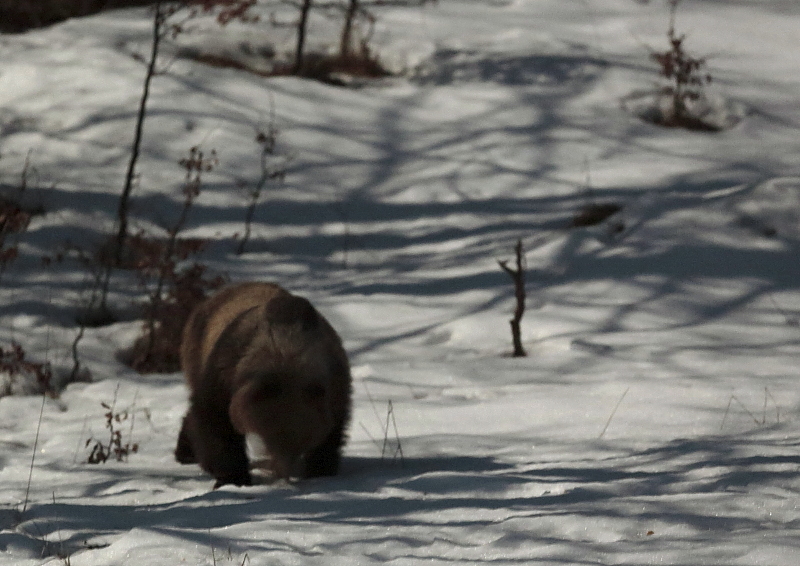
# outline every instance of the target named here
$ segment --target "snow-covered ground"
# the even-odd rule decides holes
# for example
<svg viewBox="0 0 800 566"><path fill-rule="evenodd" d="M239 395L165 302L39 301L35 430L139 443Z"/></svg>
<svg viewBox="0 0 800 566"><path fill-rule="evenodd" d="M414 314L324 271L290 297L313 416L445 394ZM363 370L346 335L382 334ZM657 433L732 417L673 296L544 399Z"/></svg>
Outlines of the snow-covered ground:
<svg viewBox="0 0 800 566"><path fill-rule="evenodd" d="M117 360L140 331L133 303L144 295L133 273L118 272L112 283L111 303L125 321L86 331L78 350L95 381L71 384L57 400L18 396L0 398L0 565L69 564L76 566L136 565L577 564L795 566L800 555L800 292L800 62L800 4L794 0L684 1L676 23L690 54L708 58L710 99L736 126L714 134L662 128L640 120L632 110L658 81L650 50L666 50L667 3L625 0L443 0L421 7L379 7L372 48L399 76L350 90L293 78L270 78L197 63L167 54L153 86L134 201L134 229L168 223L179 213L183 172L177 163L196 144L220 158L190 216L187 233L214 240L201 260L233 280L273 280L311 299L342 334L354 369L354 415L340 477L216 490L197 466L179 466L171 455L187 398L180 374L138 375ZM29 160L26 198L45 210L19 238L20 255L0 279L0 345L20 342L31 359L48 360L62 374L70 369L76 314L91 294L93 273L74 257L42 266L66 241L90 251L111 231L130 149L150 30L149 11L133 8L0 39L0 183L13 188ZM277 126L279 152L290 158L285 185L271 186L257 210L253 241L243 256L233 254L247 204L246 191L260 176L257 130ZM247 54L290 43L291 32L234 25L196 30L178 40ZM526 247L528 306L522 326L526 358L510 358L513 288L496 260L511 259L518 237ZM86 464L91 442L107 436L103 402L130 416L118 425L124 442L139 445L126 463ZM589 202L620 204L623 211L599 226L569 229L571 218ZM336 43L331 21L319 19L309 32L313 48Z"/></svg>

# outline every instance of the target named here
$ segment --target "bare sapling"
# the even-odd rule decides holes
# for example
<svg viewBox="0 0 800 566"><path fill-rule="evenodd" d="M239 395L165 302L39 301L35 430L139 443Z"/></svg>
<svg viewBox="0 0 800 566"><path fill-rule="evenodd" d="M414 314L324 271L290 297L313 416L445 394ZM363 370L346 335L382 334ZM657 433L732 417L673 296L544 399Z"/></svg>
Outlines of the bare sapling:
<svg viewBox="0 0 800 566"><path fill-rule="evenodd" d="M276 64L268 75L295 75L338 86L347 86L352 83L352 77L367 78L380 78L391 74L370 51L369 43L375 27L376 19L372 12L366 9L364 0L350 0L330 2L322 2L310 0L296 0L290 3L300 11L297 19L290 22L281 22L272 16L271 21L273 25L296 29L296 44L293 55L293 60L285 64ZM338 51L329 53L309 52L306 45L308 38L310 17L318 11L330 19L343 16L343 22L338 41Z"/></svg>
<svg viewBox="0 0 800 566"><path fill-rule="evenodd" d="M293 74L300 74L303 68L304 60L304 53L307 30L309 16L312 5L312 0L302 0L300 7L300 15L297 22L297 38L295 52L294 65L292 71Z"/></svg>
<svg viewBox="0 0 800 566"><path fill-rule="evenodd" d="M375 73L380 74L389 74L377 62L377 58L373 57L370 52L369 43L374 31L376 20L375 15L364 7L362 0L349 0L345 10L344 21L340 39L340 46L339 55L343 62L351 61L355 64L359 62L364 66L365 74ZM365 23L366 30L358 40L358 52L354 51L354 36L359 20Z"/></svg>
<svg viewBox="0 0 800 566"><path fill-rule="evenodd" d="M345 12L345 16L340 41L340 55L342 58L346 58L351 54L352 42L352 34L356 16L359 12L360 4L359 0L348 0L347 6Z"/></svg>
<svg viewBox="0 0 800 566"><path fill-rule="evenodd" d="M169 14L164 2L156 1L154 8L150 52L144 79L135 126L133 141L123 186L118 205L117 216L117 231L112 252L113 256L109 264L109 270L121 263L124 248L128 234L128 216L130 195L133 189L137 163L141 148L143 129L146 116L146 110L150 92L151 82L156 73L156 68L160 47L165 35L166 20ZM104 292L101 305L105 307L105 298L108 292Z"/></svg>
<svg viewBox="0 0 800 566"><path fill-rule="evenodd" d="M210 13L216 11L216 18L219 24L223 26L234 20L253 21L247 12L257 0L186 0L182 2L156 1L154 5L150 50L134 131L134 137L123 186L118 205L116 224L116 232L106 262L105 273L102 283L98 309L104 318L111 318L107 304L107 298L112 270L123 263L125 247L129 237L128 233L130 198L136 179L137 164L141 149L145 121L152 80L158 71L157 63L162 43L169 33L174 38L184 31L185 22L202 13ZM179 13L185 16L182 20L178 17Z"/></svg>
<svg viewBox="0 0 800 566"><path fill-rule="evenodd" d="M105 463L111 458L120 462L127 461L130 454L138 452L139 444L130 442L133 430L133 417L135 410L135 406L124 409L117 409L116 405L118 397L119 386L118 384L111 403L101 402L101 406L105 409L105 427L108 431L108 438L105 442L91 436L86 442L85 447L93 446L87 459L87 463L94 464ZM121 425L131 417L128 442L123 442Z"/></svg>
<svg viewBox="0 0 800 566"><path fill-rule="evenodd" d="M704 122L692 112L691 103L698 100L703 96L703 87L712 81L711 75L704 71L706 60L689 55L684 48L685 35L677 35L675 28L676 11L681 0L669 0L670 10L670 23L667 35L671 49L661 52L651 53L651 58L660 66L660 74L670 83L666 90L670 96L670 106L667 115L661 118L661 124L667 126L704 130L718 129Z"/></svg>
<svg viewBox="0 0 800 566"><path fill-rule="evenodd" d="M123 185L118 204L116 219L116 234L110 244L110 249L105 250L102 259L104 269L99 288L98 302L90 307L93 312L87 317L101 324L115 320L107 304L107 300L113 268L121 266L128 237L128 230L130 199L136 176L136 169L141 148L146 111L152 80L156 73L156 67L167 18L167 8L162 0L154 3L151 38L150 53L144 78L134 130L134 136Z"/></svg>
<svg viewBox="0 0 800 566"><path fill-rule="evenodd" d="M79 323L79 329L73 341L70 349L73 363L72 369L68 378L68 383L80 381L91 381L91 374L87 368L82 365L79 354L78 347L85 334L86 326L83 324Z"/></svg>
<svg viewBox="0 0 800 566"><path fill-rule="evenodd" d="M282 185L286 176L286 165L289 157L279 154L277 148L278 130L275 125L274 106L271 110L270 121L265 131L258 131L255 140L260 146L260 176L254 187L248 191L248 205L245 215L245 226L244 233L237 246L236 255L242 255L251 236L252 228L252 223L257 207L264 192L271 183Z"/></svg>
<svg viewBox="0 0 800 566"><path fill-rule="evenodd" d="M218 161L214 150L208 157L198 147L192 147L187 158L181 159L179 163L185 171L185 179L182 187L183 205L179 216L173 225L166 229L166 238L150 237L143 233L132 236L130 244L137 260L133 267L138 271L143 284L149 286L143 334L136 342L131 360L131 367L141 372L156 371L166 372L179 370L178 352L183 325L194 306L204 299L206 292L220 286L223 281L221 277L205 279L206 267L197 263L181 268L181 263L203 250L207 244L206 240L195 238L180 238L179 234L185 226L190 209L201 190L203 174L212 171Z"/></svg>
<svg viewBox="0 0 800 566"><path fill-rule="evenodd" d="M334 61L334 70L350 75L373 78L378 78L392 74L382 65L377 56L372 53L369 44L375 28L376 18L373 13L365 9L362 0L349 0L345 9L344 22L340 37L340 43L338 61ZM356 41L354 35L358 28L357 23L362 23L365 30Z"/></svg>
<svg viewBox="0 0 800 566"><path fill-rule="evenodd" d="M511 331L512 331L513 357L523 357L527 355L522 345L521 332L520 324L525 311L526 292L525 288L524 257L522 240L520 239L515 246L516 268L509 267L507 260L498 260L498 264L512 279L515 291L516 305L513 317L510 321Z"/></svg>
<svg viewBox="0 0 800 566"><path fill-rule="evenodd" d="M184 31L185 21L203 13L209 13L218 8L217 21L223 26L234 20L249 20L248 10L255 4L257 0L187 0L183 2L171 2L155 1L152 27L150 55L147 64L135 127L134 138L123 187L118 206L117 217L117 232L113 249L113 264L117 265L121 262L128 232L128 216L130 195L133 190L137 164L141 147L143 130L152 79L157 73L157 63L161 45L168 33L174 37ZM186 11L186 16L182 22L172 22L169 21L182 11Z"/></svg>

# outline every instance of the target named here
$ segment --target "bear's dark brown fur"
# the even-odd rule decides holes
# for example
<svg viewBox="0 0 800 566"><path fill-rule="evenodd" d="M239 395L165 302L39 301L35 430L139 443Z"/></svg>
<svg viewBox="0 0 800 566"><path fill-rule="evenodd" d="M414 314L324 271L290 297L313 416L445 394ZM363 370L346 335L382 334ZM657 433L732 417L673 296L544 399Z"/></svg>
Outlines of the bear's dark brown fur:
<svg viewBox="0 0 800 566"><path fill-rule="evenodd" d="M260 437L267 451L273 476L279 478L335 475L338 471L340 455L350 414L351 379L348 361L339 336L324 317L306 300L270 283L244 283L224 289L198 306L187 321L181 347L181 363L190 393L190 404L179 435L175 456L182 463L196 462L216 479L216 487L227 484L247 485L251 483L245 436L253 433Z"/></svg>

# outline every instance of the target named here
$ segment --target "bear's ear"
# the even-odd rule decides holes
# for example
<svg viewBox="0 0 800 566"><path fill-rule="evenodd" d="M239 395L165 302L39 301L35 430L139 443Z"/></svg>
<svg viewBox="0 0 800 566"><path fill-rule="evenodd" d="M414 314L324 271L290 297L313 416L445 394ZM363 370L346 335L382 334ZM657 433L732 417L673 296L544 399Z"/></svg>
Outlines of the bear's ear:
<svg viewBox="0 0 800 566"><path fill-rule="evenodd" d="M303 331L312 331L319 325L319 315L311 304L307 299L291 295L281 295L272 299L267 303L265 316L270 324L279 325L291 325L298 324L302 325Z"/></svg>

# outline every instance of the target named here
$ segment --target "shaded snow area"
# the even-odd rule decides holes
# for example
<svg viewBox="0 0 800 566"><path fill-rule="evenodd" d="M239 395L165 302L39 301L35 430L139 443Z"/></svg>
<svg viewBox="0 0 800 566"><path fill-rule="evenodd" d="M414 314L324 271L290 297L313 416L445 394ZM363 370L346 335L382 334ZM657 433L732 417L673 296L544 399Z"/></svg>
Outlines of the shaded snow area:
<svg viewBox="0 0 800 566"><path fill-rule="evenodd" d="M206 19L166 45L152 89L131 205L131 232L168 225L181 213L182 159L193 145L217 153L219 164L207 174L183 233L212 241L198 259L232 281L273 280L314 302L343 337L354 374L353 416L340 476L212 490L213 479L194 465L179 465L172 454L188 396L180 374L138 374L119 361L142 327L139 306L146 296L134 271L114 271L108 301L120 322L86 330L76 349L92 380L70 383L57 399L19 394L0 398L0 565L68 564L74 566L456 564L796 566L800 552L800 226L800 4L794 0L686 0L677 7L676 28L688 53L706 60L705 103L723 129L713 133L661 127L641 119L643 103L665 86L650 52L668 50L669 6L660 0L442 0L425 6L379 5L369 47L395 75L347 89L293 76L270 77L186 58L193 48L228 50L246 57L285 52L294 39L291 29L233 23L223 29ZM21 344L29 360L48 361L60 379L71 371L77 314L90 298L97 270L74 250L90 253L113 231L148 55L152 12L139 8L107 12L0 39L0 183L10 197L26 178L25 202L38 209L26 231L6 237L20 252L0 278L0 345ZM284 182L270 182L257 206L246 253L235 255L252 189L261 173L256 133L277 129L276 154L287 168ZM510 357L514 288L497 260L513 261L518 238L526 251L527 309L521 324L525 358ZM94 443L109 439L103 403L121 418L113 424L130 451L125 462L86 463ZM309 31L309 50L335 49L338 20L317 15ZM612 203L621 209L600 223L571 227L586 206ZM64 260L42 263L67 248ZM279 20L297 16L283 5Z"/></svg>

